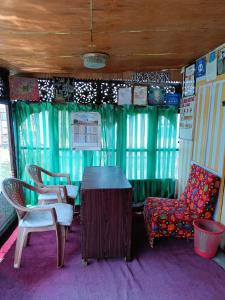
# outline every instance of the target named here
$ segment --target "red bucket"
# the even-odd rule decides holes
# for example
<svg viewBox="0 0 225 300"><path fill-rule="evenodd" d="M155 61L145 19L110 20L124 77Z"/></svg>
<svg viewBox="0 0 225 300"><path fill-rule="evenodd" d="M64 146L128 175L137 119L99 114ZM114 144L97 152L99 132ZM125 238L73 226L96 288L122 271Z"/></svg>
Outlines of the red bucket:
<svg viewBox="0 0 225 300"><path fill-rule="evenodd" d="M200 219L201 220L196 220L193 222L194 226L194 249L197 254L205 258L211 258L215 256L223 234L225 230L225 227L221 224L212 220L208 220Z"/></svg>

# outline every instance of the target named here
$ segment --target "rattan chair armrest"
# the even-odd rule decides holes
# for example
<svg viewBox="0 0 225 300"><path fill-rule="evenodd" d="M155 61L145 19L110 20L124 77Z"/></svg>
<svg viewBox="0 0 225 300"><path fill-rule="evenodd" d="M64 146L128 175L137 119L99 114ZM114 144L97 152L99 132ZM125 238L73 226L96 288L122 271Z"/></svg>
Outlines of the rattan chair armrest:
<svg viewBox="0 0 225 300"><path fill-rule="evenodd" d="M62 188L67 186L65 185L61 185L55 184L57 185L42 185L46 188L55 188L53 187Z"/></svg>
<svg viewBox="0 0 225 300"><path fill-rule="evenodd" d="M55 173L45 170L41 168L41 171L46 174L52 177L66 177L67 181L67 184L71 184L71 182L70 177L68 173Z"/></svg>
<svg viewBox="0 0 225 300"><path fill-rule="evenodd" d="M57 195L58 201L59 202L63 202L63 200L60 189L61 189L61 188L57 186L53 186L49 187L48 186L45 186L41 187L36 187L36 192L40 194L48 194L55 193ZM63 188L65 188L64 195L67 195L65 191L66 191L66 187Z"/></svg>
<svg viewBox="0 0 225 300"><path fill-rule="evenodd" d="M57 187L58 188L63 189L64 195L67 197L68 196L66 186L64 185L44 185L45 188L53 188Z"/></svg>
<svg viewBox="0 0 225 300"><path fill-rule="evenodd" d="M56 211L54 207L27 207L19 205L18 205L14 203L14 207L19 210L24 212L25 213L31 212L34 211L38 211L42 212L45 211L49 211L51 214L54 225L57 223L57 216Z"/></svg>
<svg viewBox="0 0 225 300"><path fill-rule="evenodd" d="M69 174L65 173L61 173L61 177L66 177L67 180L67 184L70 185L71 183L70 177Z"/></svg>
<svg viewBox="0 0 225 300"><path fill-rule="evenodd" d="M61 186L60 188L64 189L63 190L64 197L67 203L69 203L68 200L68 195L67 191L66 186Z"/></svg>
<svg viewBox="0 0 225 300"><path fill-rule="evenodd" d="M44 188L46 188L50 190L52 189L50 188L58 188L63 190L63 195L64 195L63 199L60 193L60 195L62 199L62 202L65 202L63 201L65 198L66 202L66 203L70 203L68 200L68 194L67 189L65 185L45 185Z"/></svg>
<svg viewBox="0 0 225 300"><path fill-rule="evenodd" d="M67 201L68 196L66 186L64 185L44 185L44 186L40 188L42 189L40 190L45 191L40 193L57 193L57 195L59 202L64 202L63 199L64 197ZM61 192L59 192L62 188L64 196L63 198ZM60 193L58 196L58 192ZM57 188L57 192L56 190Z"/></svg>
<svg viewBox="0 0 225 300"><path fill-rule="evenodd" d="M57 196L59 202L63 202L63 200L61 196L60 188L57 186L51 186L50 188L47 186L40 187L34 186L32 186L26 183L23 183L24 187L25 187L39 194L44 194L55 193Z"/></svg>

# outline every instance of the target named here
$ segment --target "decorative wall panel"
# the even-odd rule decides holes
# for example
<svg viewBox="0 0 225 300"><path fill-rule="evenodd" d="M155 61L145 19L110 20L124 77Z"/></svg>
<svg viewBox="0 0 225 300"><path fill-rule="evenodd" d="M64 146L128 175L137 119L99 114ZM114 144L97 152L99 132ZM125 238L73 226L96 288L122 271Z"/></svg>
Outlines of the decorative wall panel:
<svg viewBox="0 0 225 300"><path fill-rule="evenodd" d="M224 110L222 106L222 100L225 99L225 80L200 86L198 90L197 111L195 141L193 156L193 160L198 163L216 172L220 176L222 176L224 155L225 143L225 119Z"/></svg>
<svg viewBox="0 0 225 300"><path fill-rule="evenodd" d="M40 101L44 101L51 102L54 98L54 81L51 79L38 79L38 85L39 91Z"/></svg>
<svg viewBox="0 0 225 300"><path fill-rule="evenodd" d="M193 143L192 141L184 140L180 140L179 156L179 160L178 179L179 177L178 186L178 198L183 193L185 186L187 182L190 170L191 162L192 151Z"/></svg>

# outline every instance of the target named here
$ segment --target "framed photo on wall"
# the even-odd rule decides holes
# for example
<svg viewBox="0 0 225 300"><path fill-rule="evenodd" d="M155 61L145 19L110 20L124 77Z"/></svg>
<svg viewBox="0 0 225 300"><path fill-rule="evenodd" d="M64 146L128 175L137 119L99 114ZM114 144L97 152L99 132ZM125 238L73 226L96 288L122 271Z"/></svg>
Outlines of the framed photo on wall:
<svg viewBox="0 0 225 300"><path fill-rule="evenodd" d="M72 140L72 148L76 150L100 150L101 148L101 117L99 113L97 112L75 112L71 114L71 118Z"/></svg>
<svg viewBox="0 0 225 300"><path fill-rule="evenodd" d="M127 87L129 88L119 88L118 91L118 105L131 105L132 103L132 91L131 87Z"/></svg>
<svg viewBox="0 0 225 300"><path fill-rule="evenodd" d="M195 64L193 64L185 68L184 88L184 95L185 97L192 96L195 94Z"/></svg>
<svg viewBox="0 0 225 300"><path fill-rule="evenodd" d="M156 87L152 86L149 88L148 95L148 105L158 105L160 106L165 104L166 91L163 87L155 86Z"/></svg>
<svg viewBox="0 0 225 300"><path fill-rule="evenodd" d="M134 85L133 96L133 104L135 105L146 106L147 104L147 86L143 86L139 85L141 86L136 85L135 87Z"/></svg>
<svg viewBox="0 0 225 300"><path fill-rule="evenodd" d="M205 80L206 70L206 58L205 56L201 58L196 61L196 80Z"/></svg>
<svg viewBox="0 0 225 300"><path fill-rule="evenodd" d="M220 75L225 73L225 47L221 49L218 52L217 68L217 74Z"/></svg>
<svg viewBox="0 0 225 300"><path fill-rule="evenodd" d="M13 100L20 100L35 101L39 101L39 97L38 82L37 78L16 77L15 77L13 76L9 78L10 92L10 99Z"/></svg>
<svg viewBox="0 0 225 300"><path fill-rule="evenodd" d="M217 75L217 55L216 51L212 51L214 52L210 52L207 56L206 71L206 81L211 81L216 79Z"/></svg>
<svg viewBox="0 0 225 300"><path fill-rule="evenodd" d="M190 96L192 97L186 97L181 100L180 109L180 126L179 138L185 140L193 140L193 130L194 126L195 104L195 96Z"/></svg>

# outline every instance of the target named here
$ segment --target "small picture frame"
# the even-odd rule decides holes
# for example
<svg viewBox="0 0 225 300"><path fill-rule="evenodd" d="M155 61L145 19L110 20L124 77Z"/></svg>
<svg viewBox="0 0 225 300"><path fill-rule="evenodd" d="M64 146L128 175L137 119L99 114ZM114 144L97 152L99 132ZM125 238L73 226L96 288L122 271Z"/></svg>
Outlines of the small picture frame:
<svg viewBox="0 0 225 300"><path fill-rule="evenodd" d="M225 73L225 47L221 49L218 52L217 67L217 75L220 75Z"/></svg>
<svg viewBox="0 0 225 300"><path fill-rule="evenodd" d="M124 88L119 88L118 91L118 105L131 105L132 103L132 91L131 87L128 87Z"/></svg>
<svg viewBox="0 0 225 300"><path fill-rule="evenodd" d="M148 90L147 86L141 85L135 85L133 91L133 104L135 105L142 106L146 106L147 104L147 88Z"/></svg>
<svg viewBox="0 0 225 300"><path fill-rule="evenodd" d="M166 97L166 90L163 88L159 86L152 86L149 88L148 95L148 105L155 106L160 106L165 105Z"/></svg>
<svg viewBox="0 0 225 300"><path fill-rule="evenodd" d="M216 80L217 74L217 55L216 51L212 51L207 55L206 72L206 81L209 81Z"/></svg>
<svg viewBox="0 0 225 300"><path fill-rule="evenodd" d="M194 64L187 66L185 69L184 87L184 97L187 97L195 95L195 64Z"/></svg>
<svg viewBox="0 0 225 300"><path fill-rule="evenodd" d="M197 80L202 79L204 80L205 79L206 71L206 58L205 56L201 58L196 61L196 78Z"/></svg>

